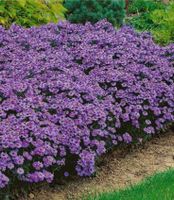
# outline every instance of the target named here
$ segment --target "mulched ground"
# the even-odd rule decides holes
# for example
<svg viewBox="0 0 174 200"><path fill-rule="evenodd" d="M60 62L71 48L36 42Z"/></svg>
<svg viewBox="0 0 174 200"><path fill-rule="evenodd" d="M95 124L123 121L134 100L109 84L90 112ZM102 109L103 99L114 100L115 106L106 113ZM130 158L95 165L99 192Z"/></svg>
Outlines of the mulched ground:
<svg viewBox="0 0 174 200"><path fill-rule="evenodd" d="M54 187L50 187L47 185L38 189L35 191L31 192L25 200L72 200L81 199L82 196L91 193L106 191L109 191L125 187L131 184L137 183L144 178L148 176L153 174L158 171L163 171L171 167L174 167L174 131L169 131L169 132L154 138L141 147L136 147L117 149L103 156L97 169L96 177L88 178L80 178L74 177L69 180L55 184L54 183Z"/></svg>

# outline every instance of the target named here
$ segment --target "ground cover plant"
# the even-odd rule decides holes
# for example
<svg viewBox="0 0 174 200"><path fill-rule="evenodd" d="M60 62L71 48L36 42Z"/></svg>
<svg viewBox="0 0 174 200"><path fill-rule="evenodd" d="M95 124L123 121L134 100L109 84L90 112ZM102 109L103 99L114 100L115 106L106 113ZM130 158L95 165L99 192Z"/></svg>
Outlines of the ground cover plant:
<svg viewBox="0 0 174 200"><path fill-rule="evenodd" d="M64 0L48 0L50 1L42 0L1 0L0 3L0 24L6 27L7 28L13 23L27 27L38 25L45 24L49 22L53 22L57 23L59 19L60 20L64 19L64 14L66 10L62 5L63 1Z"/></svg>
<svg viewBox="0 0 174 200"><path fill-rule="evenodd" d="M159 173L153 176L146 179L142 182L137 185L132 186L124 190L117 191L109 193L100 194L100 195L86 198L86 200L128 200L126 199L133 200L152 200L156 199L161 200L169 200L174 199L174 170L172 169L162 173Z"/></svg>
<svg viewBox="0 0 174 200"><path fill-rule="evenodd" d="M68 176L72 173L76 173L80 176L90 176L95 173L95 160L108 149L119 144L142 143L142 141L163 129L165 125L174 122L174 45L163 47L156 45L149 34L145 33L140 34L127 26L117 30L109 23L103 20L93 25L89 23L83 25L64 22L26 29L15 25L11 26L9 30L0 27L0 189L4 192L8 186L12 186L16 180L32 183L37 183L43 181L52 182L56 171Z"/></svg>
<svg viewBox="0 0 174 200"><path fill-rule="evenodd" d="M84 23L88 21L94 23L102 19L106 19L110 22L115 26L119 26L123 24L123 20L125 16L125 1L123 0L101 0L103 1L97 0L84 0L86 1L78 0L65 0L64 6L67 8L66 19L74 23Z"/></svg>

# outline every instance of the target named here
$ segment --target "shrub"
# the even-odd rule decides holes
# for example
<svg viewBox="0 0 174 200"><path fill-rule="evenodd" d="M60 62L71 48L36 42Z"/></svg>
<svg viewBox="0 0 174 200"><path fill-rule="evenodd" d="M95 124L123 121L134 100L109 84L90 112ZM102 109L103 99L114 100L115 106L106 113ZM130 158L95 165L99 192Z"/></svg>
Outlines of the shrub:
<svg viewBox="0 0 174 200"><path fill-rule="evenodd" d="M63 6L62 4L63 0L52 0L48 1L44 0L3 0L1 1L0 2L0 24L6 27L8 27L13 23L14 23L27 27L31 27L29 26L44 24L50 22L56 22L59 20L64 18L64 14L66 10Z"/></svg>
<svg viewBox="0 0 174 200"><path fill-rule="evenodd" d="M156 26L157 27L153 29L152 32L154 36L156 41L160 43L165 44L172 42L174 42L174 3L170 3L164 10L158 9L152 12L150 16L153 22Z"/></svg>
<svg viewBox="0 0 174 200"><path fill-rule="evenodd" d="M135 12L136 5L137 7L137 11L138 15L133 16L128 19L128 23L138 30L143 31L148 31L152 32L155 41L160 44L165 45L169 43L174 41L174 13L174 3L171 3L167 5L165 5L161 3L153 1L154 2L151 7L147 6L147 5L151 5L150 0L149 3L145 6L144 6L143 1L145 3L149 2L144 0L143 0L136 0L130 9L131 12ZM141 1L142 1L142 5L141 2Z"/></svg>
<svg viewBox="0 0 174 200"><path fill-rule="evenodd" d="M136 30L141 31L150 31L154 28L154 24L151 18L149 13L147 12L148 13L143 13L139 15L136 15L132 17L128 18L127 22L129 26L130 25L133 26Z"/></svg>
<svg viewBox="0 0 174 200"><path fill-rule="evenodd" d="M128 23L138 30L143 31L150 31L156 26L151 18L150 13L157 9L164 9L165 7L165 5L158 1L152 0L136 0L131 2L128 10L128 14L131 16L128 19Z"/></svg>
<svg viewBox="0 0 174 200"><path fill-rule="evenodd" d="M3 188L17 179L27 182L34 183L45 181L51 182L56 171L64 173L67 167L71 168L66 175L75 171L79 176L91 176L95 171L95 160L108 149L120 143L124 144L137 143L163 129L166 124L174 121L174 49L172 45L165 47L160 47L154 43L150 35L137 33L132 29L124 27L117 31L111 24L105 21L101 21L93 25L87 23L83 25L61 22L57 25L52 24L26 29L14 25L8 30L0 29L0 149L0 187Z"/></svg>
<svg viewBox="0 0 174 200"><path fill-rule="evenodd" d="M164 7L164 4L161 3L161 1L155 0L133 0L130 4L128 9L128 13L133 14L139 13L143 13L153 11L156 9L159 9Z"/></svg>
<svg viewBox="0 0 174 200"><path fill-rule="evenodd" d="M116 25L122 25L125 14L125 9L124 11L125 5L125 1L123 0L87 0L83 1L79 0L65 0L65 4L64 4L68 11L66 15L68 20L74 23L84 23L88 21L94 23L100 20L105 18L115 26Z"/></svg>

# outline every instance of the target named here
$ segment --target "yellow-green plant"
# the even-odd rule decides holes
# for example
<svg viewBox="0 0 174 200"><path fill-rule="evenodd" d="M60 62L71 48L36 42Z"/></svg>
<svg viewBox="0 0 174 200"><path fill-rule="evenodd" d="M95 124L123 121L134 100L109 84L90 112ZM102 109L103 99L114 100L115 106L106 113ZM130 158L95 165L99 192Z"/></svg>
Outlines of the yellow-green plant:
<svg viewBox="0 0 174 200"><path fill-rule="evenodd" d="M170 3L166 8L167 9L158 9L152 12L151 14L151 18L153 22L156 26L156 27L152 32L156 41L162 44L167 44L171 42L174 42L174 3Z"/></svg>
<svg viewBox="0 0 174 200"><path fill-rule="evenodd" d="M31 27L29 26L44 24L50 22L55 22L55 23L59 20L64 18L64 14L66 10L62 4L64 0L0 0L0 24L6 27L7 28L13 23L21 25L27 27Z"/></svg>
<svg viewBox="0 0 174 200"><path fill-rule="evenodd" d="M163 2L159 0L136 0L132 2L132 4L128 10L130 14L135 14L127 19L127 23L131 25L135 28L140 31L150 31L152 34L156 42L162 45L165 45L169 43L174 42L174 4L173 0L171 2L170 0L168 4L161 3Z"/></svg>

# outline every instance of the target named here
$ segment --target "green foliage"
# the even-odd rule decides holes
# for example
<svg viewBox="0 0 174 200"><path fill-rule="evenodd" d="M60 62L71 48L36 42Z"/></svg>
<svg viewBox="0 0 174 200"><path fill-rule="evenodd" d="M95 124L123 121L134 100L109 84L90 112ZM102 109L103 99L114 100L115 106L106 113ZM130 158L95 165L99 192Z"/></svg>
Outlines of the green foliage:
<svg viewBox="0 0 174 200"><path fill-rule="evenodd" d="M158 0L133 0L130 4L130 5L128 9L128 13L133 13L131 14L139 13L143 13L152 11L156 9L159 9L164 7L164 4L160 3L162 2Z"/></svg>
<svg viewBox="0 0 174 200"><path fill-rule="evenodd" d="M0 0L0 24L6 27L7 28L13 23L14 23L27 27L31 27L29 26L44 24L50 22L56 22L60 19L64 19L64 14L66 10L62 5L63 1L63 0L11 0Z"/></svg>
<svg viewBox="0 0 174 200"><path fill-rule="evenodd" d="M157 27L153 29L152 32L156 41L162 44L167 44L171 42L174 42L174 3L171 3L164 9L163 10L159 9L156 10L151 13L150 16L153 22L156 26Z"/></svg>
<svg viewBox="0 0 174 200"><path fill-rule="evenodd" d="M125 14L125 1L123 0L65 0L65 4L64 5L67 9L68 10L67 15L67 19L72 22L75 23L84 23L88 21L94 23L100 20L105 18L115 26L116 25L122 25Z"/></svg>
<svg viewBox="0 0 174 200"><path fill-rule="evenodd" d="M150 17L149 13L142 13L142 14L134 16L128 19L128 24L132 26L138 30L143 31L147 31L145 30L151 31L149 30L153 29L154 25L152 19Z"/></svg>
<svg viewBox="0 0 174 200"><path fill-rule="evenodd" d="M146 179L146 180L139 184L128 188L127 189L109 193L105 193L94 196L95 197L91 196L84 199L87 200L173 200L174 198L174 170L172 169L162 173L157 174L151 177Z"/></svg>
<svg viewBox="0 0 174 200"><path fill-rule="evenodd" d="M166 6L159 1L155 0L133 0L129 7L128 11L129 15L133 15L133 16L129 18L129 24L130 24L138 30L143 31L148 30L148 31L154 28L155 26L155 25L152 20L150 14L153 11L157 9L162 9Z"/></svg>
<svg viewBox="0 0 174 200"><path fill-rule="evenodd" d="M143 31L148 31L152 32L155 41L160 44L165 45L169 43L174 41L174 3L170 3L167 5L160 2L162 1L148 0L135 0L131 5L130 3L129 13L133 14L133 16L130 16L127 21L131 25L138 30Z"/></svg>

